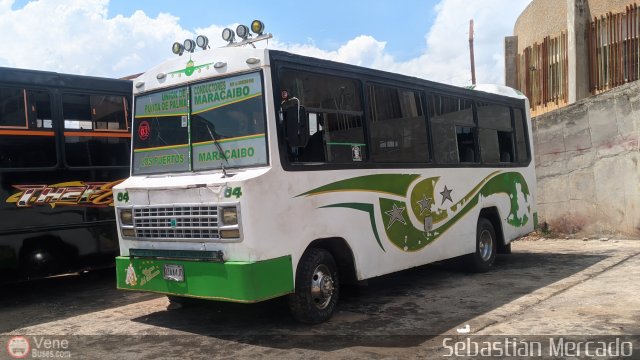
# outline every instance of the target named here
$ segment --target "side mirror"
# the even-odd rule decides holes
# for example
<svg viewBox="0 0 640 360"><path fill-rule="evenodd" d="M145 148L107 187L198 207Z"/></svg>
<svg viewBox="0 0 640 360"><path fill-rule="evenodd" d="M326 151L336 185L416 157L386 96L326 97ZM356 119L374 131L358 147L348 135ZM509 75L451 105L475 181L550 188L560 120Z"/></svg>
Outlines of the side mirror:
<svg viewBox="0 0 640 360"><path fill-rule="evenodd" d="M305 147L309 139L308 116L304 107L303 106L295 105L287 108L284 112L284 118L286 133L288 144L292 147Z"/></svg>

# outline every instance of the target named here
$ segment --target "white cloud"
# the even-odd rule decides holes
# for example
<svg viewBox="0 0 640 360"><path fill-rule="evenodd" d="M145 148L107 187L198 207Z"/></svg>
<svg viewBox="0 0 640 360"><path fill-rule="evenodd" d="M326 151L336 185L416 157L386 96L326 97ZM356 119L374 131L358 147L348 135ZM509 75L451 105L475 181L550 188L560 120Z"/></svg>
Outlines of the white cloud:
<svg viewBox="0 0 640 360"><path fill-rule="evenodd" d="M108 0L43 0L30 2L22 9L12 10L13 0L0 0L0 31L3 35L3 45L0 49L0 65L62 72L116 77L137 73L173 56L169 50L171 42L200 34L206 34L212 42L211 48L223 45L219 35L224 27L236 24L220 25L216 24L191 31L185 29L178 18L170 14L160 14L153 19L140 10L128 17L120 15L108 16ZM290 44L279 42L277 38L271 40L269 47L317 57L396 72L459 85L470 84L468 37L469 19L474 19L476 36L475 49L478 82L503 83L503 37L511 34L516 17L531 0L442 0L436 7L436 18L432 27L422 39L426 45L426 51L418 57L407 61L397 61L386 49L386 43L365 34L355 37L334 51L320 49L312 41L305 44Z"/></svg>
<svg viewBox="0 0 640 360"><path fill-rule="evenodd" d="M69 73L111 76L122 76L139 72L170 56L169 48L174 39L183 39L192 34L180 26L177 18L169 14L160 14L155 18L150 18L140 10L128 17L121 16L107 17L108 0L44 0L29 2L23 9L11 10L12 0L1 0L0 5L0 31L3 35L3 45L0 49L0 62L6 66L47 70Z"/></svg>
<svg viewBox="0 0 640 360"><path fill-rule="evenodd" d="M336 51L326 51L311 45L285 44L276 43L276 47L293 52L338 61L375 68L457 85L467 85L471 83L471 78L468 33L470 19L474 19L474 47L477 83L504 83L504 37L511 35L517 17L532 0L442 0L436 7L436 18L432 27L424 37L426 44L426 51L418 57L407 61L396 61L392 55L385 51L386 43L365 35L358 36L344 45Z"/></svg>

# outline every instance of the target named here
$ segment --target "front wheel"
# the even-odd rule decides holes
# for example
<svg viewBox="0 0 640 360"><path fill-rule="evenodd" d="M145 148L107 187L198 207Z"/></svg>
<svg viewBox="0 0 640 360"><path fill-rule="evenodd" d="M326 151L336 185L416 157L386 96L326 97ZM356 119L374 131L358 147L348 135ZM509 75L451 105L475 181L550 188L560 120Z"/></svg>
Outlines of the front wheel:
<svg viewBox="0 0 640 360"><path fill-rule="evenodd" d="M338 301L339 293L339 280L337 268L334 258L329 252L323 249L315 248L311 248L304 253L297 268L295 282L295 292L289 295L289 306L292 316L299 322L311 324L317 324L328 320L334 312Z"/></svg>
<svg viewBox="0 0 640 360"><path fill-rule="evenodd" d="M476 252L466 256L465 262L467 269L473 272L486 272L492 268L495 260L497 248L497 241L494 228L490 221L482 217L478 219L476 238Z"/></svg>

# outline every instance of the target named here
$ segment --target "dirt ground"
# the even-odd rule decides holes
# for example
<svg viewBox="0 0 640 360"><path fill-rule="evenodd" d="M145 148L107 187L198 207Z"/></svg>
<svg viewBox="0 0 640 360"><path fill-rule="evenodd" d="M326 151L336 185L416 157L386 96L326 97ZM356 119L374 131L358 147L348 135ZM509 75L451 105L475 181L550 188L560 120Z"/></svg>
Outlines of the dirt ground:
<svg viewBox="0 0 640 360"><path fill-rule="evenodd" d="M498 255L494 271L483 274L466 274L449 263L433 264L374 279L366 287L346 288L341 295L338 312L329 322L314 326L298 325L289 316L285 301L281 299L250 305L214 302L200 303L174 310L167 310L168 299L160 295L116 290L113 270L0 286L0 358L10 358L6 345L13 336L24 336L31 344L30 350L53 350L53 352L33 352L31 357L148 359L165 358L218 358L222 359L255 358L342 358L346 359L375 358L449 358L452 351L445 339L460 336L464 339L511 338L515 339L571 336L576 339L622 339L633 346L631 359L640 357L640 240L541 239L530 237L514 242L512 255ZM53 340L53 347L43 347L42 338Z"/></svg>

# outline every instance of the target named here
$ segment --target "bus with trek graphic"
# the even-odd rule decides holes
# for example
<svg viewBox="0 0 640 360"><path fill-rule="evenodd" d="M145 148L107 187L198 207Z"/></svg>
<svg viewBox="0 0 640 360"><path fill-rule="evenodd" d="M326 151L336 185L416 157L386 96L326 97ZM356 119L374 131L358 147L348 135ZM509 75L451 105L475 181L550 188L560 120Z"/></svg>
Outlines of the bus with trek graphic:
<svg viewBox="0 0 640 360"><path fill-rule="evenodd" d="M3 274L0 282L11 282L91 269L114 266L114 258L118 253L118 238L113 205L112 186L128 177L130 146L130 106L133 84L128 80L101 78L13 68L0 68L0 270Z"/></svg>
<svg viewBox="0 0 640 360"><path fill-rule="evenodd" d="M121 255L116 259L118 289L164 293L174 302L189 298L252 303L287 295L292 317L304 323L318 323L329 319L336 308L341 286L446 259L461 257L469 269L482 272L492 268L497 253L509 253L511 241L532 231L535 219L535 180L531 128L527 98L505 86L462 88L398 74L257 47L252 43L269 37L258 20L251 23L252 37L247 26L224 30L225 48L208 49L206 37L174 44L173 51L180 56L156 66L134 80L131 177L114 187Z"/></svg>

